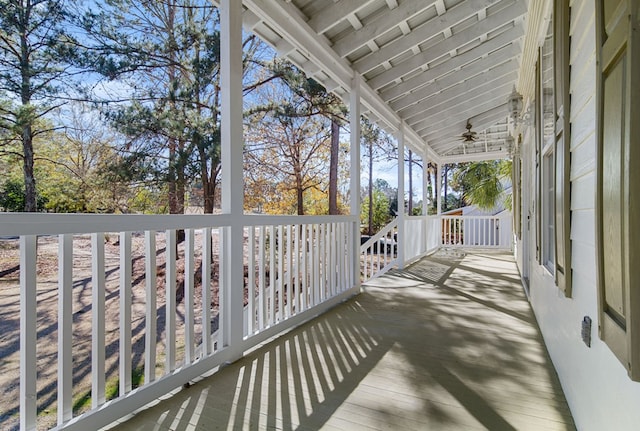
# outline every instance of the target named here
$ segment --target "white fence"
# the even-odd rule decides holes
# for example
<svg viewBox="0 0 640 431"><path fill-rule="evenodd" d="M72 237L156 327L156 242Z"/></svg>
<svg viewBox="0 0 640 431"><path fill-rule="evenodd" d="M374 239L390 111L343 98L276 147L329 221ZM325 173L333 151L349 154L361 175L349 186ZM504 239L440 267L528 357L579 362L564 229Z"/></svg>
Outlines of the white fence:
<svg viewBox="0 0 640 431"><path fill-rule="evenodd" d="M19 322L13 335L20 338L14 355L19 356L19 421L22 430L40 429L38 411L55 407L58 428L84 430L102 427L224 363L268 338L302 322L356 293L356 218L347 216L304 217L243 216L245 273L243 286L232 286L244 290L244 309L228 309L229 289L225 249L233 222L228 216L194 215L184 216L1 214L0 235L6 248L15 247L15 264L19 266ZM238 312L243 314L243 337L239 346L230 346L224 328ZM57 271L43 276L44 259L57 259ZM74 413L74 404L83 397L91 401L78 413ZM45 390L37 379L46 373L52 381ZM48 304L53 291L54 308ZM83 376L90 381L83 390Z"/></svg>
<svg viewBox="0 0 640 431"><path fill-rule="evenodd" d="M421 257L434 251L441 245L438 237L439 233L439 217L435 216L412 216L404 218L406 237L404 243L404 255L405 263L409 263Z"/></svg>
<svg viewBox="0 0 640 431"><path fill-rule="evenodd" d="M363 282L377 277L383 274L398 264L397 251L397 232L398 222L396 217L390 223L361 245L361 273Z"/></svg>
<svg viewBox="0 0 640 431"><path fill-rule="evenodd" d="M511 213L505 212L504 214L493 216L442 216L442 245L448 247L481 248L493 248L510 249L512 246L512 222Z"/></svg>

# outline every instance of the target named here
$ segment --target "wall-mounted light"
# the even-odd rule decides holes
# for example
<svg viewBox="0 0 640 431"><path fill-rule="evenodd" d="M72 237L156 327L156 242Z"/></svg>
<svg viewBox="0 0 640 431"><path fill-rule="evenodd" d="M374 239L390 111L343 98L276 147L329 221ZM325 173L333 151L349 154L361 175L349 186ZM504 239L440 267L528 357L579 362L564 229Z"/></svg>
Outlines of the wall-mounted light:
<svg viewBox="0 0 640 431"><path fill-rule="evenodd" d="M512 91L508 98L507 102L509 114L510 118L514 121L514 124L518 124L523 107L523 97L516 90L515 85Z"/></svg>

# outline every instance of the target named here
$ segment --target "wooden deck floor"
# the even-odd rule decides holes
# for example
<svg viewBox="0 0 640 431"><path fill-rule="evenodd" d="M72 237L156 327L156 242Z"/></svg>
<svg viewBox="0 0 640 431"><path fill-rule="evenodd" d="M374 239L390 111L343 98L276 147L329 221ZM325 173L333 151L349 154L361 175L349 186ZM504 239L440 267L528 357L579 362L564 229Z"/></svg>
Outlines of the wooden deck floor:
<svg viewBox="0 0 640 431"><path fill-rule="evenodd" d="M137 415L115 428L119 430L217 430L235 429L334 430L563 430L575 428L556 374L552 367L528 303L523 293L515 263L509 254L494 252L475 252L464 255L441 252L400 271L394 271L368 284L362 294L254 352L250 355Z"/></svg>

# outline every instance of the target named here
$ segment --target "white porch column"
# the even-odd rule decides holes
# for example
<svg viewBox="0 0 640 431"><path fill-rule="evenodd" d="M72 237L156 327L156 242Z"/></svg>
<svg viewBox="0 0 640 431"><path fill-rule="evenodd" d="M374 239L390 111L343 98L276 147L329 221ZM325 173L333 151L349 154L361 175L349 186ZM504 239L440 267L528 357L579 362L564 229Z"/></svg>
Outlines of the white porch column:
<svg viewBox="0 0 640 431"><path fill-rule="evenodd" d="M230 348L231 360L241 355L241 344L243 337L243 293L244 288L243 263L243 171L242 78L243 67L242 62L242 2L235 0L220 0L221 36L221 62L220 66L221 80L221 155L222 165L221 204L223 213L232 215L230 227L222 230L222 249L220 302L221 306L220 321L223 347Z"/></svg>
<svg viewBox="0 0 640 431"><path fill-rule="evenodd" d="M361 210L360 195L360 171L361 167L360 152L360 140L361 136L360 123L361 112L360 99L360 76L356 75L352 82L350 98L350 184L351 198L350 207L351 215L357 217L353 224L353 268L351 269L353 273L353 287L360 287L360 214Z"/></svg>
<svg viewBox="0 0 640 431"><path fill-rule="evenodd" d="M428 251L428 238L429 230L428 232L429 225L428 221L426 217L428 215L427 198L427 194L428 162L428 153L426 149L422 153L423 174L422 179L422 215L424 219L422 223L423 229L421 248L422 252L425 253Z"/></svg>
<svg viewBox="0 0 640 431"><path fill-rule="evenodd" d="M424 216L428 215L427 198L428 198L427 189L428 184L427 180L428 176L428 153L425 148L422 155L423 170L422 189L422 203L423 201L422 210L422 215Z"/></svg>
<svg viewBox="0 0 640 431"><path fill-rule="evenodd" d="M404 138L404 130L402 124L397 134L398 154L398 186L397 193L398 199L398 227L397 250L397 255L400 269L404 268L404 249L405 237L404 226L405 222L404 177L404 155L405 151Z"/></svg>
<svg viewBox="0 0 640 431"><path fill-rule="evenodd" d="M438 162L437 166L436 173L437 182L436 180L437 185L436 189L437 209L437 215L440 216L442 212L442 201L441 203L442 189L443 184L442 181L442 164Z"/></svg>

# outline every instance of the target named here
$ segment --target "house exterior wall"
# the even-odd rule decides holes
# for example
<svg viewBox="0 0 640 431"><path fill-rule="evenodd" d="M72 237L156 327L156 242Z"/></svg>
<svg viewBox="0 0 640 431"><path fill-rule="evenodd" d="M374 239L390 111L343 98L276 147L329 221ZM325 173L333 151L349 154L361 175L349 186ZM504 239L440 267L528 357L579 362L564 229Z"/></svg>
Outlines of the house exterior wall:
<svg viewBox="0 0 640 431"><path fill-rule="evenodd" d="M523 233L527 225L527 213L531 216L528 245L520 240L516 247L519 256L525 256L524 248L528 248L530 260L517 259L522 273L529 273L529 288L530 300L552 360L556 368L577 426L581 430L637 430L640 424L640 383L631 381L626 370L598 335L598 307L595 236L596 232L595 210L596 164L596 99L595 1L590 0L576 0L571 2L571 47L570 51L571 71L571 234L573 282L572 298L566 298L546 268L537 263L535 253L535 210L524 208L529 204L533 208L532 200L525 204L522 213ZM523 187L535 191L535 144L526 135L522 149L524 164ZM585 315L592 319L591 347L587 347L581 338L581 323Z"/></svg>

